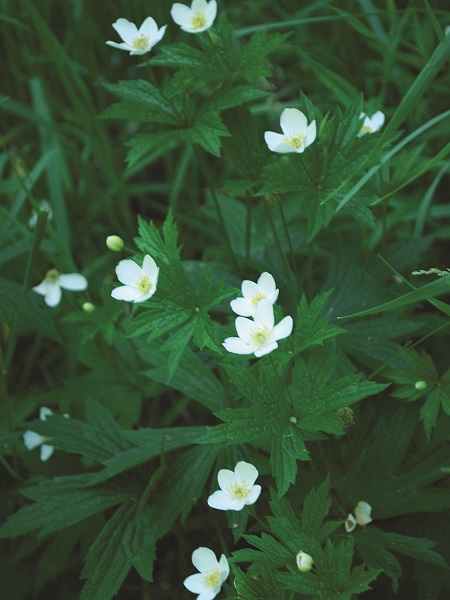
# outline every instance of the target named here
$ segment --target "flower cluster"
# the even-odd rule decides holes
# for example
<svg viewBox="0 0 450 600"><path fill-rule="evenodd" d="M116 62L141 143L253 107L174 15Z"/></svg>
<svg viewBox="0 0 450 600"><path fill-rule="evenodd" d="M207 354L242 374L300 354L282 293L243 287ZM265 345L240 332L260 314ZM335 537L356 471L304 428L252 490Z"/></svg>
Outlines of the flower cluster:
<svg viewBox="0 0 450 600"><path fill-rule="evenodd" d="M224 340L223 345L227 351L237 354L246 355L254 353L256 357L261 357L271 352L278 347L278 341L287 337L291 334L293 326L292 317L288 316L275 325L273 306L279 296L273 276L264 271L256 283L245 279L242 284L242 298L235 299L230 304L233 311L239 315L235 321L238 337L229 337ZM252 320L244 317L254 317Z"/></svg>
<svg viewBox="0 0 450 600"><path fill-rule="evenodd" d="M357 505L354 510L355 516L354 516L350 512L345 521L345 528L347 532L352 532L356 527L356 525L362 526L366 525L372 521L371 515L372 507L367 502L363 501L359 501Z"/></svg>
<svg viewBox="0 0 450 600"><path fill-rule="evenodd" d="M107 41L106 44L111 46L128 52L132 55L142 55L150 51L163 37L166 31L167 25L158 28L156 21L151 16L147 17L139 28L133 23L124 18L119 18L112 26L120 36L122 42ZM215 19L217 11L217 5L216 0L206 1L208 0L193 0L190 8L182 4L178 3L173 4L171 11L171 15L175 23L180 26L182 30L191 33L200 33L205 31L211 27Z"/></svg>

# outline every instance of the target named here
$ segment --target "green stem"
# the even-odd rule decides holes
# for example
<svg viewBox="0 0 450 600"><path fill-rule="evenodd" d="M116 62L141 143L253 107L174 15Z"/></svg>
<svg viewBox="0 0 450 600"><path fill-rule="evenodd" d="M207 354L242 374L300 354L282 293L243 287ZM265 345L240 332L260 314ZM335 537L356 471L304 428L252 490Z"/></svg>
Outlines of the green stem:
<svg viewBox="0 0 450 600"><path fill-rule="evenodd" d="M289 285L289 293L291 297L292 308L295 309L296 303L296 296L295 291L292 280L292 275L289 264L286 257L281 245L275 226L272 213L266 202L264 202L265 209L268 216L270 226L274 240L283 263L286 275L286 279Z"/></svg>
<svg viewBox="0 0 450 600"><path fill-rule="evenodd" d="M246 262L248 263L250 259L251 247L251 226L252 206L251 202L252 202L251 196L247 194L245 199L246 203L246 229L245 250L245 254Z"/></svg>
<svg viewBox="0 0 450 600"><path fill-rule="evenodd" d="M280 200L279 204L280 212L283 226L286 237L288 242L289 252L292 257L293 265L293 269L297 280L298 278L297 265L294 259L294 251L289 232L282 203Z"/></svg>
<svg viewBox="0 0 450 600"><path fill-rule="evenodd" d="M195 152L201 172L210 190L214 205L224 237L228 253L232 258L238 271L241 272L241 268L237 258L232 248L229 236L226 227L224 219L216 193L208 171L204 164L202 155L198 149L194 147Z"/></svg>

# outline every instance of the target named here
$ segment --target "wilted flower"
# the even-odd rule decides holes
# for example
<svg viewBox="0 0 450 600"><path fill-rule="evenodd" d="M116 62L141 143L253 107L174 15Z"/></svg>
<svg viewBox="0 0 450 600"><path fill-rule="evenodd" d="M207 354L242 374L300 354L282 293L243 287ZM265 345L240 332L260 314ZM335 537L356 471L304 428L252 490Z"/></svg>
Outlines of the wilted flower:
<svg viewBox="0 0 450 600"><path fill-rule="evenodd" d="M74 273L70 274L61 274L56 269L52 269L47 272L45 279L38 285L32 288L36 292L45 297L45 303L50 307L55 307L60 303L61 297L61 288L70 291L82 291L86 289L88 284L87 280L83 275Z"/></svg>
<svg viewBox="0 0 450 600"><path fill-rule="evenodd" d="M46 443L50 438L42 436L35 432L29 430L24 433L23 438L24 443L28 450L32 450L41 445L40 457L42 461L47 461L52 455L54 451L54 447ZM39 420L45 421L47 417L53 414L52 410L46 407L41 407L39 415ZM64 417L68 418L69 414L63 414Z"/></svg>
<svg viewBox="0 0 450 600"><path fill-rule="evenodd" d="M235 323L236 329L239 337L230 337L225 339L223 345L228 352L245 355L254 353L256 357L260 357L269 353L278 347L277 341L286 338L292 333L293 323L292 317L288 316L284 317L278 324L274 326L274 317L273 306L269 300L264 299L258 302L254 315L254 321L240 316L236 318Z"/></svg>
<svg viewBox="0 0 450 600"><path fill-rule="evenodd" d="M222 554L218 562L213 551L205 547L199 547L192 553L192 562L194 566L199 572L186 578L183 585L191 592L198 594L197 600L212 600L220 591L222 585L229 575L230 569L226 557Z"/></svg>
<svg viewBox="0 0 450 600"><path fill-rule="evenodd" d="M193 0L190 8L184 4L176 3L172 5L171 11L171 15L176 24L180 26L182 30L191 33L200 33L210 28L213 23L216 16L217 8L216 0L212 0L208 2L205 0Z"/></svg>
<svg viewBox="0 0 450 600"><path fill-rule="evenodd" d="M278 297L279 291L276 287L275 281L271 273L263 272L256 283L246 279L242 283L242 292L243 298L238 298L230 302L232 310L238 315L246 317L253 316L260 301L267 300L273 305L276 301Z"/></svg>
<svg viewBox="0 0 450 600"><path fill-rule="evenodd" d="M33 229L36 225L38 217L38 213L44 211L48 213L47 218L52 221L53 214L50 203L46 199L39 201L39 210L37 211L33 209L32 214L28 222L29 229Z"/></svg>
<svg viewBox="0 0 450 600"><path fill-rule="evenodd" d="M141 55L150 51L163 37L167 26L164 26L159 29L155 21L152 17L147 17L138 30L135 24L124 18L120 18L112 25L124 42L118 43L111 41L107 41L106 44L122 50L129 51L131 55Z"/></svg>
<svg viewBox="0 0 450 600"><path fill-rule="evenodd" d="M279 153L302 153L309 145L313 143L316 137L316 121L314 120L308 125L306 116L300 111L294 108L286 108L282 113L280 119L280 123L283 134L267 131L264 135L265 140L270 150Z"/></svg>
<svg viewBox="0 0 450 600"><path fill-rule="evenodd" d="M351 514L348 514L348 515L345 521L345 528L347 532L351 532L355 529L356 525L356 521L355 517Z"/></svg>
<svg viewBox="0 0 450 600"><path fill-rule="evenodd" d="M373 133L379 131L383 125L385 121L385 116L381 111L377 111L371 118L364 113L360 113L360 119L364 119L363 124L359 133L358 134L358 138L368 133Z"/></svg>
<svg viewBox="0 0 450 600"><path fill-rule="evenodd" d="M312 557L308 554L304 552L300 551L296 556L296 561L299 571L303 572L307 572L311 570L312 569L313 561Z"/></svg>
<svg viewBox="0 0 450 600"><path fill-rule="evenodd" d="M357 505L354 510L355 514L356 523L361 526L364 526L372 521L371 515L372 507L367 502L363 501L359 501Z"/></svg>
<svg viewBox="0 0 450 600"><path fill-rule="evenodd" d="M120 261L116 268L116 273L119 280L123 285L114 289L111 294L113 298L120 300L135 302L135 303L142 302L150 298L156 292L159 270L153 258L149 255L145 255L142 268L137 265L133 260L124 260Z"/></svg>
<svg viewBox="0 0 450 600"><path fill-rule="evenodd" d="M209 496L207 502L210 507L222 510L231 510L240 511L246 505L254 504L258 498L261 492L261 485L254 485L258 475L258 471L252 464L241 461L236 464L234 471L223 469L219 470L218 475L218 484L221 489Z"/></svg>
<svg viewBox="0 0 450 600"><path fill-rule="evenodd" d="M111 250L116 252L120 252L123 248L124 246L124 242L122 238L116 235L111 235L107 237L106 242L107 247Z"/></svg>

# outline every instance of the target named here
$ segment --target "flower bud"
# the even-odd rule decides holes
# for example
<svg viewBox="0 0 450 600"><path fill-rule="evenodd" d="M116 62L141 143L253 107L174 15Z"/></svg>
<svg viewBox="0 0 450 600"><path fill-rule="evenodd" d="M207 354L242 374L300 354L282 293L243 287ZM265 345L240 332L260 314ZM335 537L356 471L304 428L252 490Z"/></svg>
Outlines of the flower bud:
<svg viewBox="0 0 450 600"><path fill-rule="evenodd" d="M296 560L297 566L300 572L307 572L311 570L312 569L313 561L312 557L308 554L304 552L300 551L296 556Z"/></svg>
<svg viewBox="0 0 450 600"><path fill-rule="evenodd" d="M425 381L421 380L417 381L416 380L415 387L418 390L422 390L426 389L427 385Z"/></svg>
<svg viewBox="0 0 450 600"><path fill-rule="evenodd" d="M119 252L123 249L124 245L124 242L122 238L116 235L111 235L107 237L106 242L107 247L111 250L115 252Z"/></svg>
<svg viewBox="0 0 450 600"><path fill-rule="evenodd" d="M94 311L95 310L95 306L93 303L89 302L84 302L82 306L83 311L90 313Z"/></svg>
<svg viewBox="0 0 450 600"><path fill-rule="evenodd" d="M359 501L357 505L354 510L355 514L356 522L358 525L363 526L371 522L372 521L371 514L372 509L371 505L364 501Z"/></svg>

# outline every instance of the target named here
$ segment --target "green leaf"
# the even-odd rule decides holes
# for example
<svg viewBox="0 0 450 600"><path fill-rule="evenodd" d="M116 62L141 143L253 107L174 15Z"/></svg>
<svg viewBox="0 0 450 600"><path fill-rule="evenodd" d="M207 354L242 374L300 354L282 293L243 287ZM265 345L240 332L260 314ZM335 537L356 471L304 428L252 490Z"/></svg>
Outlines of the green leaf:
<svg viewBox="0 0 450 600"><path fill-rule="evenodd" d="M303 438L300 432L294 426L286 427L272 437L270 460L272 470L277 482L278 495L281 497L287 492L291 484L295 483L297 472L297 460L309 461L309 454L305 447Z"/></svg>
<svg viewBox="0 0 450 600"><path fill-rule="evenodd" d="M252 35L250 39L244 47L241 53L240 59L235 68L242 78L250 78L263 77L269 74L268 67L267 55L274 51L278 47L289 37L285 34L270 34L265 30L261 30Z"/></svg>
<svg viewBox="0 0 450 600"><path fill-rule="evenodd" d="M193 144L199 144L208 152L219 158L220 156L221 142L220 138L230 136L230 133L218 114L212 111L210 112L200 112L196 117L195 121L189 129L180 130L180 135L182 139Z"/></svg>
<svg viewBox="0 0 450 600"><path fill-rule="evenodd" d="M345 332L342 328L329 324L327 317L320 317L326 303L333 290L330 291L315 297L308 307L305 296L302 297L298 307L294 340L295 348L295 354L301 353L306 349L314 345L323 345L323 341Z"/></svg>

